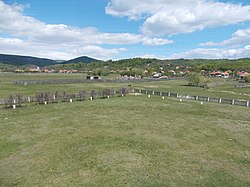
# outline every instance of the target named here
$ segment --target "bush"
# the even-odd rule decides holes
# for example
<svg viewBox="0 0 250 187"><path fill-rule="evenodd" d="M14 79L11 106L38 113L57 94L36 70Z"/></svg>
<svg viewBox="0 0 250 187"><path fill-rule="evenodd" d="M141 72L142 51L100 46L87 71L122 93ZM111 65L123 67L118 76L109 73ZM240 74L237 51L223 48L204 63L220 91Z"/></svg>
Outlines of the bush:
<svg viewBox="0 0 250 187"><path fill-rule="evenodd" d="M8 107L12 108L14 104L15 105L16 105L20 107L23 101L23 96L20 94L18 94L14 95L10 94L6 100L5 99L5 104L8 109Z"/></svg>
<svg viewBox="0 0 250 187"><path fill-rule="evenodd" d="M245 82L250 83L250 75L247 75L245 78Z"/></svg>

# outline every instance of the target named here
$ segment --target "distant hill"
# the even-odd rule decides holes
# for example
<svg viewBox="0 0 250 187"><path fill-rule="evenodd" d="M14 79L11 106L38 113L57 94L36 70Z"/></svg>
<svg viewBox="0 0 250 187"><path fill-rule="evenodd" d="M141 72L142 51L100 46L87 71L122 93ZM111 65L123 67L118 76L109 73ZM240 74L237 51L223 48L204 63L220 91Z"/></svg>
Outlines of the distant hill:
<svg viewBox="0 0 250 187"><path fill-rule="evenodd" d="M52 65L56 63L58 63L54 60L44 58L40 58L28 56L10 55L4 54L0 54L0 63L12 65L17 66L27 65L30 64L39 66L44 67L42 66Z"/></svg>
<svg viewBox="0 0 250 187"><path fill-rule="evenodd" d="M81 63L79 62L85 63L98 62L101 60L99 60L85 56L80 57L66 61L60 60L54 60L50 59L33 57L29 56L12 55L6 54L0 54L0 63L5 64L7 64L17 66L32 65L36 65L40 67L58 64L64 64Z"/></svg>
<svg viewBox="0 0 250 187"><path fill-rule="evenodd" d="M82 62L83 63L99 62L101 61L99 60L85 56L81 56L83 57L80 57L66 61L59 63L57 64L73 64Z"/></svg>

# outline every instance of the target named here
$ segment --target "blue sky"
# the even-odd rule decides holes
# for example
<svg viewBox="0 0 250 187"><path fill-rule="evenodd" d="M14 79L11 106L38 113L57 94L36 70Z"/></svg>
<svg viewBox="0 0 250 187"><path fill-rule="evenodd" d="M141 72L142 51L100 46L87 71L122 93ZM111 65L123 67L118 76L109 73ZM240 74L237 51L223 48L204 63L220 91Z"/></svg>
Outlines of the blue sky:
<svg viewBox="0 0 250 187"><path fill-rule="evenodd" d="M0 0L0 53L35 56L40 57L66 60L81 56L88 56L103 60L139 57L151 57L163 59L186 58L207 58L211 59L216 58L228 58L232 59L237 58L250 57L250 0L244 0L170 0L62 0Z"/></svg>

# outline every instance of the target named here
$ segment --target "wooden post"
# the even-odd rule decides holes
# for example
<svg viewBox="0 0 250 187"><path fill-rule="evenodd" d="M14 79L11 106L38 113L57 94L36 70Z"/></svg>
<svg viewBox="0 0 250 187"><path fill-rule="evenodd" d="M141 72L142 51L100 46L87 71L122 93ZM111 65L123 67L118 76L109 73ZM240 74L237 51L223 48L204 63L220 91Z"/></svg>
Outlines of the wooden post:
<svg viewBox="0 0 250 187"><path fill-rule="evenodd" d="M168 97L170 97L170 92L168 92Z"/></svg>
<svg viewBox="0 0 250 187"><path fill-rule="evenodd" d="M196 96L196 100L200 99L199 98L199 96Z"/></svg>
<svg viewBox="0 0 250 187"><path fill-rule="evenodd" d="M232 103L233 106L235 102L233 98Z"/></svg>
<svg viewBox="0 0 250 187"><path fill-rule="evenodd" d="M154 91L152 91L152 95L154 95Z"/></svg>
<svg viewBox="0 0 250 187"><path fill-rule="evenodd" d="M70 102L73 102L72 98L71 100L70 98Z"/></svg>
<svg viewBox="0 0 250 187"><path fill-rule="evenodd" d="M219 100L219 103L223 102L222 101L221 97Z"/></svg>
<svg viewBox="0 0 250 187"><path fill-rule="evenodd" d="M160 92L160 96L162 96L162 92Z"/></svg>
<svg viewBox="0 0 250 187"><path fill-rule="evenodd" d="M210 98L208 96L207 101L208 102L210 102Z"/></svg>
<svg viewBox="0 0 250 187"><path fill-rule="evenodd" d="M247 101L247 107L249 107L249 101Z"/></svg>
<svg viewBox="0 0 250 187"><path fill-rule="evenodd" d="M13 105L13 109L16 109L16 105Z"/></svg>
<svg viewBox="0 0 250 187"><path fill-rule="evenodd" d="M31 100L29 96L28 98L28 102L31 102Z"/></svg>

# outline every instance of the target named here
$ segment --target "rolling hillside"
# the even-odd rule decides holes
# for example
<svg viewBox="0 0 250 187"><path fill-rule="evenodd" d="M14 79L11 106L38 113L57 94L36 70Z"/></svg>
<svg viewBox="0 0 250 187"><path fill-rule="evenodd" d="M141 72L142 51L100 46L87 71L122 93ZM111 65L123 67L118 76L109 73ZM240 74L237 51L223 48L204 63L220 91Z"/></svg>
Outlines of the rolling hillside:
<svg viewBox="0 0 250 187"><path fill-rule="evenodd" d="M99 61L101 60L99 60L85 56L80 57L66 61L60 60L55 60L43 58L40 58L28 56L13 55L7 54L0 54L0 63L5 64L16 66L31 65L36 65L41 67L50 65L59 64L64 64L81 63L79 62L85 63L89 63Z"/></svg>
<svg viewBox="0 0 250 187"><path fill-rule="evenodd" d="M100 62L99 61L101 60L99 60L85 56L81 56L83 57L80 57L66 61L59 63L57 64L73 64L82 62L83 63Z"/></svg>
<svg viewBox="0 0 250 187"><path fill-rule="evenodd" d="M52 65L58 62L55 61L50 59L42 58L40 58L28 56L10 55L4 54L0 54L0 63L12 65L17 66L27 65L30 64L39 66L43 67L42 66Z"/></svg>

